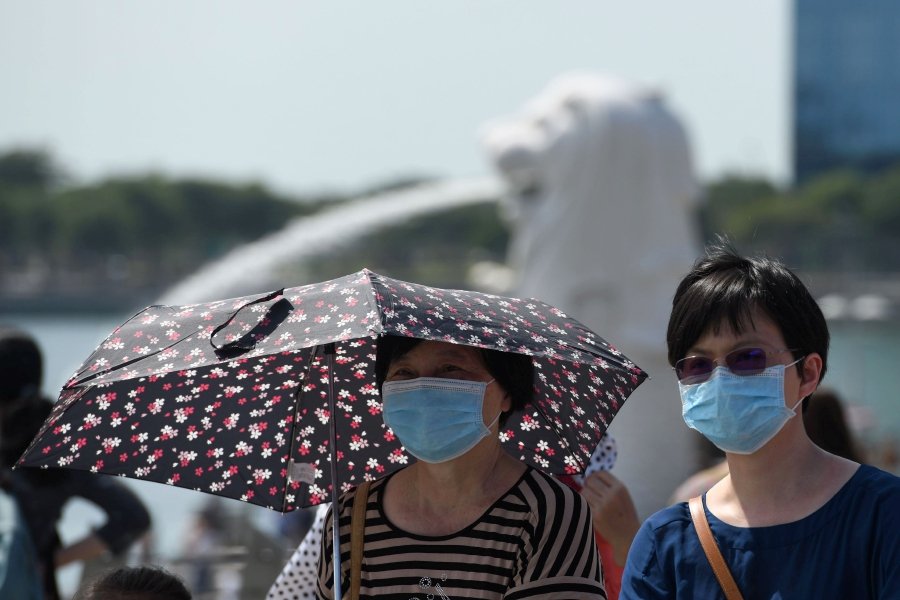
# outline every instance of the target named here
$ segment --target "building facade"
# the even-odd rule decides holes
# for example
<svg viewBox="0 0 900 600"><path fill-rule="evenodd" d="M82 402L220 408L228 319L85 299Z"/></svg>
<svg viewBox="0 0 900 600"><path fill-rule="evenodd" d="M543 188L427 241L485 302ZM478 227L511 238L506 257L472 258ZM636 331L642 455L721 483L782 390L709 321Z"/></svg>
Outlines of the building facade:
<svg viewBox="0 0 900 600"><path fill-rule="evenodd" d="M900 162L900 0L868 0L857 2L846 0L794 0L793 158L795 180L800 182L825 171L845 167L871 173Z"/></svg>

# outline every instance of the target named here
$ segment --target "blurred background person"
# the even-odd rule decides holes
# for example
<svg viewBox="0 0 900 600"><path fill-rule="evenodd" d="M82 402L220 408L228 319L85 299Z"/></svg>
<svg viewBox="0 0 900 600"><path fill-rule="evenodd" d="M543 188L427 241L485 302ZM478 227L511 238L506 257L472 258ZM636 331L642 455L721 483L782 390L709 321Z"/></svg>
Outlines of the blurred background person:
<svg viewBox="0 0 900 600"><path fill-rule="evenodd" d="M150 516L144 504L123 484L112 477L84 472L56 469L13 468L52 411L53 403L40 394L43 367L40 350L29 334L13 329L4 329L0 334L0 438L0 477L5 488L16 499L35 546L46 599L53 600L60 598L56 578L56 570L71 563L88 561L109 554L120 555L150 529ZM70 544L63 544L56 528L68 500L79 496L95 505L105 513L106 521L102 526Z"/></svg>
<svg viewBox="0 0 900 600"><path fill-rule="evenodd" d="M216 590L216 563L218 559L219 549L225 540L225 515L219 502L213 498L208 501L196 514L191 527L187 530L184 544L183 555L187 565L188 579L194 592L199 600L213 598Z"/></svg>
<svg viewBox="0 0 900 600"><path fill-rule="evenodd" d="M602 564L607 597L611 600L617 600L627 554L634 536L641 524L635 504L626 485L610 472L615 464L618 454L616 440L607 433L600 440L583 474L571 476L561 476L560 479L580 492L585 498L590 506L595 537Z"/></svg>
<svg viewBox="0 0 900 600"><path fill-rule="evenodd" d="M814 393L804 408L803 419L806 430L810 438L816 445L830 453L860 463L867 462L866 457L862 454L846 417L846 406L836 391L830 388L821 388Z"/></svg>
<svg viewBox="0 0 900 600"><path fill-rule="evenodd" d="M37 553L26 522L13 495L8 492L8 481L4 473L0 472L0 598L21 598L25 600L39 600L43 598L43 581L37 558ZM41 361L33 345L21 342L4 330L0 341L0 354L5 355L5 359L0 361L0 428L3 423L6 414L22 394L29 395L36 392L28 382L41 377Z"/></svg>
<svg viewBox="0 0 900 600"><path fill-rule="evenodd" d="M322 536L324 531L330 503L322 503L316 509L312 524L266 595L267 600L282 600L288 598L295 600L312 600L316 599L317 569L322 543Z"/></svg>

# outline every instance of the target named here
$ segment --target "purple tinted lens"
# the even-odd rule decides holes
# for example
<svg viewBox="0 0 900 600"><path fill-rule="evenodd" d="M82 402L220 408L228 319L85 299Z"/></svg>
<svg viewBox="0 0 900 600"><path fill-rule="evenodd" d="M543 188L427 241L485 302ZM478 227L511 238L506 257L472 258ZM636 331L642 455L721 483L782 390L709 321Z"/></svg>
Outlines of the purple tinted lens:
<svg viewBox="0 0 900 600"><path fill-rule="evenodd" d="M766 352L760 348L745 348L734 351L725 357L725 361L731 371L737 374L744 375L756 374L762 372L766 367Z"/></svg>
<svg viewBox="0 0 900 600"><path fill-rule="evenodd" d="M679 380L692 379L702 380L708 378L714 368L714 363L711 359L704 357L688 357L681 360L676 363L676 374Z"/></svg>

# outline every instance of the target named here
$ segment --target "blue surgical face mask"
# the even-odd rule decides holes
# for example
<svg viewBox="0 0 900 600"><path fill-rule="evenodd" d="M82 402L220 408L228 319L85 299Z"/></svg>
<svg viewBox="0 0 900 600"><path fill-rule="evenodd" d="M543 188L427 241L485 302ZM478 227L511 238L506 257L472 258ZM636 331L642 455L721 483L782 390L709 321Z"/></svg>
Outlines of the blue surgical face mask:
<svg viewBox="0 0 900 600"><path fill-rule="evenodd" d="M738 454L752 454L761 448L781 430L789 419L796 415L795 410L802 400L790 408L785 407L784 386L785 368L795 363L788 365L774 365L755 375L736 375L725 367L717 367L708 380L698 384L679 384L684 420L689 427L703 434L706 438L723 451Z"/></svg>
<svg viewBox="0 0 900 600"><path fill-rule="evenodd" d="M490 428L485 426L483 418L483 401L486 388L494 380L483 382L426 377L409 380L385 382L382 387L384 421L392 429L408 452L420 460L430 463L444 462L461 456L490 434ZM499 412L491 426L499 419Z"/></svg>

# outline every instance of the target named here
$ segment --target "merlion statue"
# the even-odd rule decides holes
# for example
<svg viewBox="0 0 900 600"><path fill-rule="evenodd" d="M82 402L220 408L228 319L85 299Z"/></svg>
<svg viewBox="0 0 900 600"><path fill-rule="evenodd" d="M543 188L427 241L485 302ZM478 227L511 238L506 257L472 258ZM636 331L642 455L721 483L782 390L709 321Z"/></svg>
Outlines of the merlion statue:
<svg viewBox="0 0 900 600"><path fill-rule="evenodd" d="M667 108L659 92L625 80L588 73L571 73L557 78L517 115L488 123L481 134L485 148L509 188L501 206L513 225L509 254L515 296L534 296L564 309L622 349L650 374L651 378L634 393L610 427L620 447L618 472L629 486L640 511L645 515L665 504L671 491L694 469L692 439L680 416L680 405L676 381L665 359L665 332L674 288L701 250L692 214L698 197L687 136L678 119Z"/></svg>

